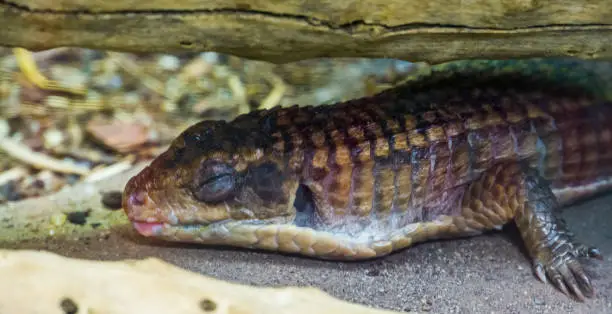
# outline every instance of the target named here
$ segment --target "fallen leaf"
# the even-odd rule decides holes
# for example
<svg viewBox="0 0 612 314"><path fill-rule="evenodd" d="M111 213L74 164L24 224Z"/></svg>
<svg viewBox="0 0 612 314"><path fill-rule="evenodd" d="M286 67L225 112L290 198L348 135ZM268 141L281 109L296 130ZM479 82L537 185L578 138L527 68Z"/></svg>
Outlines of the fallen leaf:
<svg viewBox="0 0 612 314"><path fill-rule="evenodd" d="M148 141L149 135L148 127L142 124L134 122L124 122L115 120L111 121L105 121L97 119L89 121L87 125L87 132L97 140L106 146L118 152L123 153L134 151L134 150Z"/></svg>

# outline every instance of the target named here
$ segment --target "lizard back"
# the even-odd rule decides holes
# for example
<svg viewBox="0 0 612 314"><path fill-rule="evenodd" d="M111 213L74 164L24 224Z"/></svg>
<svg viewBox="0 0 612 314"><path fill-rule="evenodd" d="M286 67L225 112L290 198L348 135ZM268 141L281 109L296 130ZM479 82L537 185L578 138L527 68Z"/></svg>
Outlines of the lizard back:
<svg viewBox="0 0 612 314"><path fill-rule="evenodd" d="M289 168L299 174L301 186L299 191L300 223L354 234L364 233L364 228L389 231L412 223L433 220L440 215L460 214L460 201L465 190L462 186L476 179L485 170L505 160L522 161L536 169L558 189L606 181L612 173L612 125L607 122L612 110L606 96L609 82L582 64L568 60L552 60L548 62L514 61L452 63L417 75L403 85L374 96L326 106L292 107L254 113L242 119L254 119L274 138L271 155L284 156L281 167Z"/></svg>

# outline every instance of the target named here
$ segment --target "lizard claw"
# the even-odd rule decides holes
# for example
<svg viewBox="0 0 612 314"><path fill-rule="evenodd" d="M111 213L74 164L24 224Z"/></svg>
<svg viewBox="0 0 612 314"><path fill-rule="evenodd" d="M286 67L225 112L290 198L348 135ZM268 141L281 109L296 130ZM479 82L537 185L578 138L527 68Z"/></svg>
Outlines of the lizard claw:
<svg viewBox="0 0 612 314"><path fill-rule="evenodd" d="M534 270L539 280L545 283L548 283L547 277L557 289L569 296L571 292L579 301L584 302L586 298L590 298L594 296L594 290L591 283L591 280L584 270L578 259L580 257L602 258L598 249L578 244L575 245L567 243L564 245L555 245L556 250L549 248L545 248L547 254L541 254L546 258L538 258L534 259Z"/></svg>
<svg viewBox="0 0 612 314"><path fill-rule="evenodd" d="M575 245L574 243L575 251L575 255L580 256L578 257L594 258L599 260L603 260L603 256L598 248L596 247L587 246L583 244L576 243Z"/></svg>

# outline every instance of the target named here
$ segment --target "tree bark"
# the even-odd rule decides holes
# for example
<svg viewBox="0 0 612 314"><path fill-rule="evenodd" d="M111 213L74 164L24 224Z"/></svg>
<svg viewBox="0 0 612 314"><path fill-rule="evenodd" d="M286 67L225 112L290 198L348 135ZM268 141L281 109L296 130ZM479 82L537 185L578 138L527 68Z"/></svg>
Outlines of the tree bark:
<svg viewBox="0 0 612 314"><path fill-rule="evenodd" d="M441 0L433 1L411 0L288 0L284 1L262 0L163 0L141 1L107 0L0 0L0 16L3 26L0 30L0 44L37 51L62 46L75 46L95 49L136 52L214 51L252 59L281 63L320 57L362 57L393 58L434 63L473 58L575 57L585 59L606 59L612 57L612 2L605 0Z"/></svg>

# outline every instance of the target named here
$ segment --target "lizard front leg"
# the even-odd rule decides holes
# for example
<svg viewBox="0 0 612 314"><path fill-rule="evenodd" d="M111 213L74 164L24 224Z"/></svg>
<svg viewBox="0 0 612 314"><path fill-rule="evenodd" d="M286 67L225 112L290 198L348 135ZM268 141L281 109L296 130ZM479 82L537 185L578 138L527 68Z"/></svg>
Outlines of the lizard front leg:
<svg viewBox="0 0 612 314"><path fill-rule="evenodd" d="M525 201L523 205L516 208L514 219L532 259L534 270L540 280L547 283L549 278L554 285L564 293L569 296L569 289L580 301L584 301L585 297L592 297L594 293L591 281L578 260L581 257L593 257L601 259L601 254L597 248L587 246L574 240L565 223L558 215L558 203L548 183L540 177L531 169L526 169L522 182L525 195Z"/></svg>
<svg viewBox="0 0 612 314"><path fill-rule="evenodd" d="M532 260L533 269L539 279L544 282L550 281L560 290L567 295L571 292L581 301L594 295L591 280L584 270L578 259L582 257L602 258L597 248L587 246L574 241L564 222L558 215L559 204L550 187L550 183L545 180L533 169L518 163L499 164L483 174L480 179L470 184L462 203L462 215L455 218L458 225L462 224L467 228L481 230L497 228L509 221L515 222Z"/></svg>

